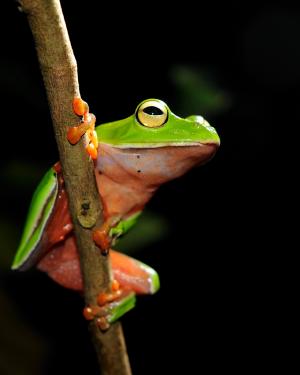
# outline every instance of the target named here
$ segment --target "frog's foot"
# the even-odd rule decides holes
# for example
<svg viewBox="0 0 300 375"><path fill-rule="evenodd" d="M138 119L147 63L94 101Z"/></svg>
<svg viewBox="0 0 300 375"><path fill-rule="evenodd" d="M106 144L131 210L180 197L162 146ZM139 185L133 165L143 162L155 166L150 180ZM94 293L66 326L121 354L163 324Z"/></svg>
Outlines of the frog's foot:
<svg viewBox="0 0 300 375"><path fill-rule="evenodd" d="M111 293L100 293L97 299L97 305L93 306L86 306L83 311L83 314L86 320L91 320L96 319L96 322L99 328L104 331L108 329L111 323L115 322L117 320L128 311L134 307L135 303L135 293L128 290L121 290L119 284L115 279L112 284Z"/></svg>
<svg viewBox="0 0 300 375"><path fill-rule="evenodd" d="M89 107L87 103L80 98L74 98L73 103L73 109L75 114L82 117L81 122L79 125L69 128L67 133L67 137L68 141L72 144L76 144L85 133L86 135L86 149L88 153L92 159L97 159L97 154L98 142L97 135L95 129L95 124L96 118L93 114L89 112Z"/></svg>
<svg viewBox="0 0 300 375"><path fill-rule="evenodd" d="M112 239L109 233L112 227L116 226L122 218L118 215L115 215L104 221L104 223L98 228L93 231L93 239L97 246L99 246L103 255L107 255L111 246L112 240Z"/></svg>

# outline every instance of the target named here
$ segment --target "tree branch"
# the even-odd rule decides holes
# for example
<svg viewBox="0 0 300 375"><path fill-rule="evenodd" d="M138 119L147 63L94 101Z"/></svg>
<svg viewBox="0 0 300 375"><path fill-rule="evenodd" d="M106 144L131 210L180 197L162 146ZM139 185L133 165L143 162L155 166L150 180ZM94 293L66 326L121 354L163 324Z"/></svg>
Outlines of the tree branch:
<svg viewBox="0 0 300 375"><path fill-rule="evenodd" d="M77 66L70 42L59 0L19 0L22 10L27 14L28 20L34 39L40 66L47 94L66 187L69 199L69 206L73 222L80 259L84 283L85 302L92 305L96 305L96 298L100 291L106 291L110 289L111 275L109 258L102 255L92 240L91 228L102 223L102 209L95 180L93 163L88 157L81 140L76 146L71 146L66 139L68 125L74 125L79 121L72 111L72 99L79 96L79 87L77 73ZM105 333L101 332L93 320L89 326L103 375L129 375L131 372L121 325L117 322Z"/></svg>

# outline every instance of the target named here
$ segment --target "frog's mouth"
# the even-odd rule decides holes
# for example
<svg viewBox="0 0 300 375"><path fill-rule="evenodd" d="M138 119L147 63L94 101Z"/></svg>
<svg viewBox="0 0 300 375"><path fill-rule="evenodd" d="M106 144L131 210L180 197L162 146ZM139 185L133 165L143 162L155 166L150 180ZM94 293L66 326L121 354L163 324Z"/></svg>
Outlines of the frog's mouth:
<svg viewBox="0 0 300 375"><path fill-rule="evenodd" d="M114 148L123 149L132 149L136 150L149 149L157 148L176 147L185 147L196 146L200 147L211 146L216 147L216 149L220 146L220 142L215 140L209 140L205 142L189 141L183 141L171 142L173 141L167 142L169 141L163 142L143 143L119 144L117 144L119 145L102 143Z"/></svg>

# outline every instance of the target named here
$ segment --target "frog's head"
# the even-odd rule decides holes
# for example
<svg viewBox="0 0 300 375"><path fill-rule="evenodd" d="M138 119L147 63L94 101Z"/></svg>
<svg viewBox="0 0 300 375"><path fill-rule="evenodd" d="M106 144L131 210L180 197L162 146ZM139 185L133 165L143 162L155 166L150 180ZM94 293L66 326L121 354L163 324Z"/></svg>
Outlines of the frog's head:
<svg viewBox="0 0 300 375"><path fill-rule="evenodd" d="M124 179L128 176L145 179L156 185L180 176L192 167L208 161L215 153L220 144L220 139L215 129L201 116L192 115L186 118L181 118L175 115L163 101L156 99L148 99L139 104L134 114L125 119L101 125L96 129L100 145L98 165L101 172L115 179Z"/></svg>

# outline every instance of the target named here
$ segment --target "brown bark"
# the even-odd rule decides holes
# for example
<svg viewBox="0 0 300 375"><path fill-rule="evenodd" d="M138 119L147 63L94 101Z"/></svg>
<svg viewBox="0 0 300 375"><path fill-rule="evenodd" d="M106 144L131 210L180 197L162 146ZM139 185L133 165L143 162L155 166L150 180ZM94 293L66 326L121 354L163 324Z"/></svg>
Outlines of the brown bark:
<svg viewBox="0 0 300 375"><path fill-rule="evenodd" d="M73 114L72 101L75 96L79 96L79 88L77 72L77 66L70 42L59 0L19 0L22 9L27 15L28 21L33 35L42 74L47 94L67 192L68 193L70 210L73 222L80 259L84 283L85 304L96 304L96 297L100 291L110 290L111 274L109 258L102 255L92 240L91 229L95 226L99 226L102 221L102 209L95 181L93 162L89 158L81 141L75 146L71 146L66 139L67 126L78 124L78 118ZM131 372L121 325L120 323L114 323L106 333L101 332L93 320L89 327L100 364L102 374L113 375L127 375Z"/></svg>

